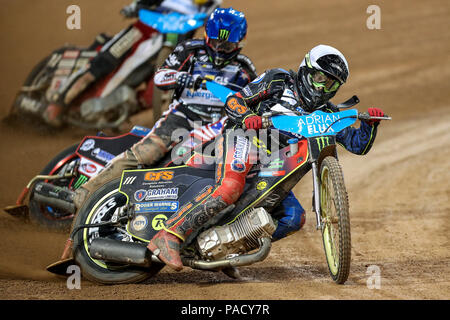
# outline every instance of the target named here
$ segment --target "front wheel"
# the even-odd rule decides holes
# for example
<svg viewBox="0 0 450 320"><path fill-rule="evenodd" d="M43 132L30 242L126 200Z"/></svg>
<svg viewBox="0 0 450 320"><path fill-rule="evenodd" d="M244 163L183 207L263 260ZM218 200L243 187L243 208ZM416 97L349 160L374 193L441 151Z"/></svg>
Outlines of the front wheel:
<svg viewBox="0 0 450 320"><path fill-rule="evenodd" d="M349 210L348 197L341 168L336 158L329 156L323 160L320 170L321 185L320 190L320 199L323 243L324 247L329 271L332 278L337 284L343 284L347 279L349 275L351 258L351 240Z"/></svg>
<svg viewBox="0 0 450 320"><path fill-rule="evenodd" d="M144 280L159 272L166 264L154 263L149 268L145 268L114 264L95 259L90 256L89 249L90 245L94 239L99 237L123 241L135 241L126 231L126 225L119 227L113 227L109 226L84 228L77 232L73 239L73 254L76 261L81 268L83 276L91 281L103 284L115 284L136 283ZM112 181L102 186L89 197L83 206L79 211L74 222L73 228L80 225L109 221L117 210L123 210L126 200L126 196L119 192L120 178Z"/></svg>

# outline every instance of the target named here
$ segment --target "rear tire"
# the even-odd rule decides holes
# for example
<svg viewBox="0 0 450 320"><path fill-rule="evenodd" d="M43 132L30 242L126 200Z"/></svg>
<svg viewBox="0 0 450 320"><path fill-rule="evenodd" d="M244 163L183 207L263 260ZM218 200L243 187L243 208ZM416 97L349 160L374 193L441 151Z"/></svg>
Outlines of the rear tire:
<svg viewBox="0 0 450 320"><path fill-rule="evenodd" d="M132 266L118 266L109 265L102 261L91 258L88 251L90 241L97 236L108 231L101 228L85 228L76 233L73 240L73 252L75 260L81 268L83 276L91 281L103 284L115 284L138 283L158 273L166 264L152 263L151 268L143 268ZM87 199L75 218L74 227L84 224L108 220L117 207L117 201L124 200L125 195L119 193L120 178L112 181L102 186ZM103 227L107 229L112 227Z"/></svg>
<svg viewBox="0 0 450 320"><path fill-rule="evenodd" d="M11 107L8 115L4 118L4 122L11 124L17 123L23 121L32 125L36 126L36 120L41 120L41 114L36 114L28 113L21 110L20 109L19 105L22 97L25 96L32 98L36 100L42 101L46 100L44 96L47 88L46 88L36 92L32 92L26 93L22 92L18 92L14 101ZM34 66L32 70L27 77L23 84L25 87L31 86L36 83L51 57L53 55L51 54L41 60L38 64ZM42 127L43 122L39 123Z"/></svg>
<svg viewBox="0 0 450 320"><path fill-rule="evenodd" d="M322 223L322 235L324 248L329 271L332 278L337 284L343 284L348 278L350 270L351 256L351 240L349 210L348 197L345 186L341 168L336 158L329 156L323 160L320 170L321 185L320 190L321 215Z"/></svg>

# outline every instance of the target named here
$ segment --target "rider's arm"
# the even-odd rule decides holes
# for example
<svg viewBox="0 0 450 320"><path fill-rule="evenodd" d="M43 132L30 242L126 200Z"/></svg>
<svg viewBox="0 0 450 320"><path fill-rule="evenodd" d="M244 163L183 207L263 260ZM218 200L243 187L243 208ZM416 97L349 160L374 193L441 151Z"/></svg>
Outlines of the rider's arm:
<svg viewBox="0 0 450 320"><path fill-rule="evenodd" d="M360 128L348 127L343 130L336 135L336 140L338 144L339 144L349 151L355 154L360 155L364 155L368 153L372 146L376 136L378 123L371 125L364 121L361 121ZM329 112L334 112L339 110L329 102L327 110Z"/></svg>
<svg viewBox="0 0 450 320"><path fill-rule="evenodd" d="M259 115L258 104L278 92L283 88L286 74L281 72L277 69L272 69L262 74L243 88L242 90L229 97L226 102L225 109L228 116L231 121L238 125L242 125L247 117Z"/></svg>

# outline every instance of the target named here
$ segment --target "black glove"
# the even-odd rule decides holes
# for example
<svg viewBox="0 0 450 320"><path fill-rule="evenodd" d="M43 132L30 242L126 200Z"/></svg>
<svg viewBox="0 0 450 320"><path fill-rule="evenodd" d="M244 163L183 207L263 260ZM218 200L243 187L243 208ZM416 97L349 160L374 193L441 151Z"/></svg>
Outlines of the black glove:
<svg viewBox="0 0 450 320"><path fill-rule="evenodd" d="M202 81L203 83L203 78L199 76L192 76L191 74L187 73L182 73L177 79L177 84L180 89L184 88L197 90L201 85Z"/></svg>

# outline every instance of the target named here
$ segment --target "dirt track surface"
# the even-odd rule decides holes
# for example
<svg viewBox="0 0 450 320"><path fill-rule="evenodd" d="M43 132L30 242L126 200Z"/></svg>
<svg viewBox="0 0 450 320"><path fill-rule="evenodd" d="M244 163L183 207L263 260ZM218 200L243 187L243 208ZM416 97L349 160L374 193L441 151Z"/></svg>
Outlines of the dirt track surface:
<svg viewBox="0 0 450 320"><path fill-rule="evenodd" d="M315 230L315 218L311 210L311 176L307 175L293 190L307 211L307 223L301 231L273 245L270 255L264 262L240 269L245 281L234 281L219 273L193 271L187 268L178 274L165 269L159 275L141 284L132 285L100 286L83 280L80 290L67 290L65 279L45 272L45 267L59 258L67 235L40 231L0 212L0 299L450 299L450 186L450 113L449 89L450 77L450 3L446 1L376 1L381 9L381 30L370 30L366 28L367 8L373 1L352 0L315 2L294 0L272 1L266 6L259 0L225 1L224 5L245 11L250 26L244 52L254 60L259 72L276 66L295 70L307 50L320 43L334 45L346 55L350 66L350 77L333 102L341 102L355 93L360 97L360 111L370 106L380 106L394 121L382 123L373 148L367 156L361 157L340 149L340 158L350 199L352 238L352 262L349 280L342 286L335 285L329 277L319 232ZM4 0L0 12L1 42L0 117L5 116L17 90L33 65L50 51L66 42L87 46L98 32L118 32L126 23L117 12L127 1L108 1L107 14L102 14L100 1L22 0ZM78 141L87 132L69 130L56 134L40 133L30 128L14 128L1 123L0 207L13 204L24 186L60 150ZM70 31L65 28L66 6L77 3L82 9L82 30ZM381 289L369 290L367 268L372 264L381 269Z"/></svg>

